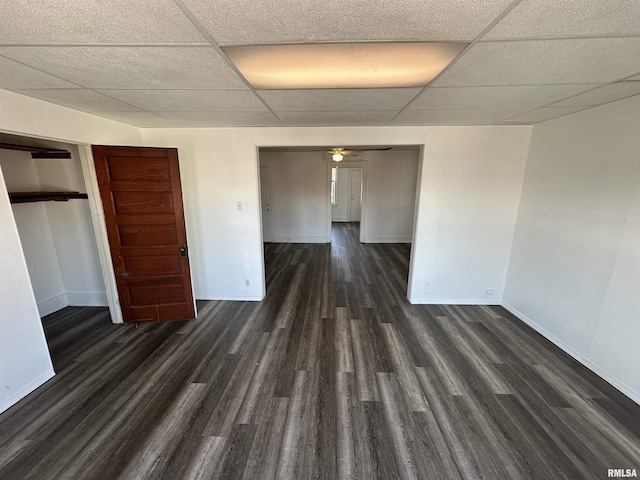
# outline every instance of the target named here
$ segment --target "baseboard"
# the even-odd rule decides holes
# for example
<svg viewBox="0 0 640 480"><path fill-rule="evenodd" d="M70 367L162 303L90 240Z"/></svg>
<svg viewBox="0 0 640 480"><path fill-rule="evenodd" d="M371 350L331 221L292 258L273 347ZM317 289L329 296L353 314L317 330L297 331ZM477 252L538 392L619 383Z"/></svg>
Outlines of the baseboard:
<svg viewBox="0 0 640 480"><path fill-rule="evenodd" d="M581 354L521 312L507 303L503 303L502 306L504 308L566 353L609 383L617 389L640 405L640 393L634 390L616 377Z"/></svg>
<svg viewBox="0 0 640 480"><path fill-rule="evenodd" d="M201 300L209 300L232 301L262 301L264 298L264 296L232 296L221 294L196 293L195 295L196 299Z"/></svg>
<svg viewBox="0 0 640 480"><path fill-rule="evenodd" d="M32 392L47 381L55 376L54 369L50 368L16 392L11 395L0 403L0 414L15 404L30 393Z"/></svg>
<svg viewBox="0 0 640 480"><path fill-rule="evenodd" d="M108 306L106 292L70 292L66 293L63 293L49 299L37 303L39 313L41 317L45 316L58 311L68 306Z"/></svg>
<svg viewBox="0 0 640 480"><path fill-rule="evenodd" d="M73 306L108 306L108 304L106 292L67 292L67 297L68 305Z"/></svg>
<svg viewBox="0 0 640 480"><path fill-rule="evenodd" d="M362 243L412 243L412 235L365 235Z"/></svg>
<svg viewBox="0 0 640 480"><path fill-rule="evenodd" d="M500 300L498 299L443 299L421 298L407 298L411 304L432 304L437 305L441 304L450 305L501 305Z"/></svg>
<svg viewBox="0 0 640 480"><path fill-rule="evenodd" d="M325 235L319 235L315 236L271 236L271 243L330 243L330 238Z"/></svg>
<svg viewBox="0 0 640 480"><path fill-rule="evenodd" d="M340 223L344 223L349 222L349 219L346 217L338 217L334 218L332 217L331 221L333 222Z"/></svg>
<svg viewBox="0 0 640 480"><path fill-rule="evenodd" d="M43 317L52 313L56 312L69 305L66 293L63 293L43 301L37 303L38 310L41 317Z"/></svg>

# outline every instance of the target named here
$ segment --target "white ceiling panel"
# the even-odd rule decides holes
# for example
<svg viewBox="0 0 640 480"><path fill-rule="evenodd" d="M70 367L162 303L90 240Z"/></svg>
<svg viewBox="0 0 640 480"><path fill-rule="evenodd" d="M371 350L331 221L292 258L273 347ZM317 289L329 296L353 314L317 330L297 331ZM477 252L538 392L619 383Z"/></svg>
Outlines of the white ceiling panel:
<svg viewBox="0 0 640 480"><path fill-rule="evenodd" d="M551 106L593 106L607 103L628 97L640 94L640 82L622 82L604 86L555 103Z"/></svg>
<svg viewBox="0 0 640 480"><path fill-rule="evenodd" d="M2 3L2 16L0 16L0 44L100 44L107 43L128 44L151 43L206 43L205 39L172 0L113 0L107 1L85 0L39 0L35 1L8 1Z"/></svg>
<svg viewBox="0 0 640 480"><path fill-rule="evenodd" d="M294 2L242 0L60 0L23 1L11 0L4 3L0 23L0 87L83 111L92 112L142 127L290 125L294 126L439 125L534 123L589 107L640 94L640 0L388 0L301 0ZM470 48L424 91L419 88L253 90L219 52L219 46L309 42L374 42L378 41L475 41ZM340 62L336 61L335 73L340 76ZM495 23L488 35L482 33Z"/></svg>
<svg viewBox="0 0 640 480"><path fill-rule="evenodd" d="M432 84L439 86L517 85L609 83L636 73L640 68L640 37L623 38L572 39L558 40L497 42L478 43L437 80Z"/></svg>
<svg viewBox="0 0 640 480"><path fill-rule="evenodd" d="M173 121L152 113L143 111L136 112L101 112L97 115L107 118L143 128L148 127L178 127L185 126L175 121Z"/></svg>
<svg viewBox="0 0 640 480"><path fill-rule="evenodd" d="M633 0L525 0L518 5L483 38L492 39L558 37L632 35L640 35L640 2Z"/></svg>
<svg viewBox="0 0 640 480"><path fill-rule="evenodd" d="M492 109L515 108L532 108L542 106L559 99L563 99L567 97L594 87L594 85L548 85L544 86L463 87L429 88L408 108L412 110L445 109Z"/></svg>
<svg viewBox="0 0 640 480"><path fill-rule="evenodd" d="M87 88L100 89L171 89L194 88L247 88L243 82L212 47L165 47L5 47L0 49L0 54L31 66L35 66L47 72Z"/></svg>
<svg viewBox="0 0 640 480"><path fill-rule="evenodd" d="M82 89L44 89L40 90L17 91L20 93L31 95L30 96L79 110L92 113L103 112L137 111L139 109L135 107L90 90Z"/></svg>
<svg viewBox="0 0 640 480"><path fill-rule="evenodd" d="M269 112L159 112L158 114L171 121L190 127L205 127L228 126L281 126L282 124L274 115Z"/></svg>
<svg viewBox="0 0 640 480"><path fill-rule="evenodd" d="M329 41L429 40L470 40L480 33L500 12L510 4L512 0L460 0L452 1L430 0L392 0L372 2L368 0L302 0L291 2L257 2L253 0L182 0L203 24L219 44L287 43Z"/></svg>
<svg viewBox="0 0 640 480"><path fill-rule="evenodd" d="M232 111L268 111L267 107L262 103L252 91L248 90L99 90L99 92L145 110L156 111L219 111L223 112Z"/></svg>
<svg viewBox="0 0 640 480"><path fill-rule="evenodd" d="M396 112L392 111L347 111L325 112L299 111L301 112L276 112L286 125L291 126L363 126L384 125L389 122Z"/></svg>
<svg viewBox="0 0 640 480"><path fill-rule="evenodd" d="M78 88L78 86L36 69L0 56L0 88L12 90L17 89L31 89L54 88Z"/></svg>
<svg viewBox="0 0 640 480"><path fill-rule="evenodd" d="M369 110L373 107L377 110L400 110L422 89L418 88L390 88L388 89L339 89L333 90L329 89L307 90L262 90L258 92L271 108L276 111L287 111L291 112L310 111L318 112L325 111L358 111Z"/></svg>
<svg viewBox="0 0 640 480"><path fill-rule="evenodd" d="M505 119L504 123L537 123L570 114L580 111L589 107L549 107L536 109Z"/></svg>
<svg viewBox="0 0 640 480"><path fill-rule="evenodd" d="M489 109L467 110L459 109L461 110L407 110L403 112L390 123L390 125L474 125L493 124L523 111L523 109Z"/></svg>

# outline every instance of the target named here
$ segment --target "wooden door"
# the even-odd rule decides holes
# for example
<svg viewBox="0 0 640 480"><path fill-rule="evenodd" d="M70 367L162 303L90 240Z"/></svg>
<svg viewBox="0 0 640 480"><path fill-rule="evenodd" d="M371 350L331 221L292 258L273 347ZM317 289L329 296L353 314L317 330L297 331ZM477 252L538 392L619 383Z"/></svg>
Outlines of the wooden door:
<svg viewBox="0 0 640 480"><path fill-rule="evenodd" d="M92 146L98 183L103 205L106 225L122 313L125 322L140 322L195 318L195 312L191 281L177 151L171 148Z"/></svg>

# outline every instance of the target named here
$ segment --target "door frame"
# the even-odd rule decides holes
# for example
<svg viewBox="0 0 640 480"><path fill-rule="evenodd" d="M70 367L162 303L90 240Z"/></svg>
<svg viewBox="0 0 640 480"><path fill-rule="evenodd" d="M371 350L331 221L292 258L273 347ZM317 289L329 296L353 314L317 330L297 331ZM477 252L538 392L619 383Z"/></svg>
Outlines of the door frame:
<svg viewBox="0 0 640 480"><path fill-rule="evenodd" d="M367 216L366 211L367 185L367 160L357 161L346 161L336 162L328 159L327 164L328 211L327 223L326 227L327 237L331 239L331 226L332 228L330 191L331 183L331 169L337 166L339 168L362 168L362 185L361 212L359 242L364 243Z"/></svg>
<svg viewBox="0 0 640 480"><path fill-rule="evenodd" d="M267 183L268 190L266 193L269 201L267 203L266 210L270 212L271 196L271 186L270 184L271 180L270 176L271 174L269 166L263 165L259 165L259 174L260 214L261 226L262 242L272 242L272 237L271 232L272 231L268 230L268 235L265 236L265 223L268 228L270 226L270 222L267 214L264 213L265 209L265 205L263 205L263 184L262 180L263 178L262 173L264 168L267 173L268 185Z"/></svg>
<svg viewBox="0 0 640 480"><path fill-rule="evenodd" d="M94 160L92 150L92 146L88 144L82 144L78 146L81 165L85 181L94 231L97 243L97 247L104 280L108 306L113 324L123 324L124 321L120 305L115 273L111 259L111 252L107 234L107 230L102 201L99 190Z"/></svg>

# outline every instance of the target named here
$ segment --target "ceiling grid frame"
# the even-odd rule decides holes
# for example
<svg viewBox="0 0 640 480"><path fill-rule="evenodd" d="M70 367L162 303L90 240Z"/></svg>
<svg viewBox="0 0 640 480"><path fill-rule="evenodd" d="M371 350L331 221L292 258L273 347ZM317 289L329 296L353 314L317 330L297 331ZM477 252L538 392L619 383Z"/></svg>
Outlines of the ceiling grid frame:
<svg viewBox="0 0 640 480"><path fill-rule="evenodd" d="M16 0L7 1L0 27L0 88L144 128L165 127L473 125L534 124L640 94L640 2L627 0L502 0L446 2L442 0L392 0L385 2L337 0L301 0L294 5L259 4L251 0L142 0L134 4L121 0L108 5L86 0L45 0L30 6ZM223 51L224 46L256 44L392 42L469 42L468 46L425 87L403 88L275 90L259 90L250 85Z"/></svg>

